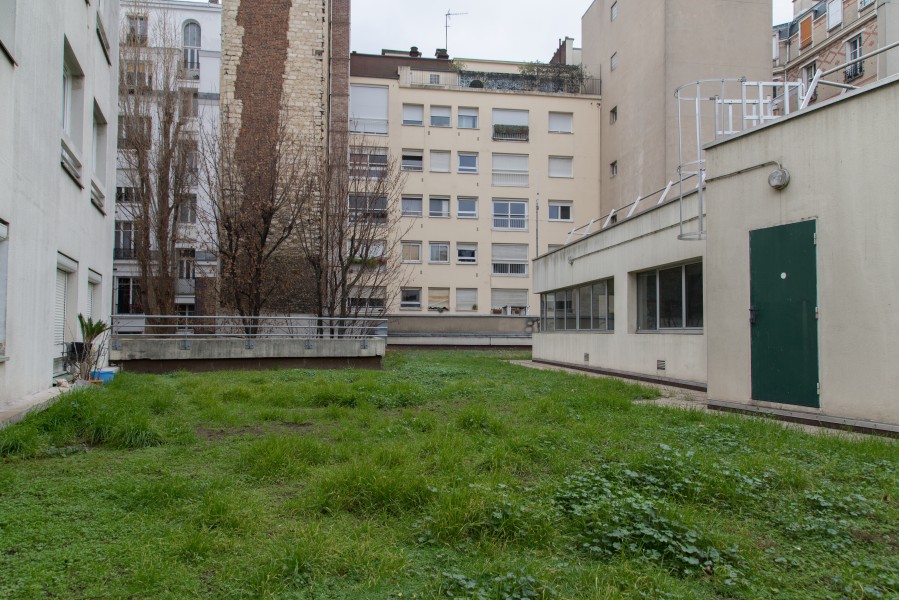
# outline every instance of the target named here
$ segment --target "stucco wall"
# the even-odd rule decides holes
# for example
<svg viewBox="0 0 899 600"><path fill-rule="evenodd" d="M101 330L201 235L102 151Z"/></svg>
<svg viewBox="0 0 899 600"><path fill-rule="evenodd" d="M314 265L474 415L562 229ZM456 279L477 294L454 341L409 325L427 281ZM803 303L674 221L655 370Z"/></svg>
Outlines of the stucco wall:
<svg viewBox="0 0 899 600"><path fill-rule="evenodd" d="M705 242L678 241L679 211L678 201L674 200L540 258L535 261L535 293L562 289L614 276L615 296L615 328L613 332L546 332L533 335L533 357L537 359L699 383L706 382L706 337L703 332L637 332L636 272L705 257ZM685 197L685 214L696 213L695 196ZM657 360L666 360L666 371L657 370Z"/></svg>
<svg viewBox="0 0 899 600"><path fill-rule="evenodd" d="M896 152L899 127L895 109L899 104L899 80L894 78L816 107L709 149L708 224L708 257L706 263L706 325L708 329L709 398L755 404L751 399L749 231L814 218L817 222L817 254L820 410L804 409L826 415L898 424L899 416L899 371L893 367L899 360L899 249L895 231L899 216L896 192L899 186ZM767 176L773 166L721 179L714 178L772 160L781 162L791 174L791 184L779 193L767 185ZM775 406L792 410L804 410L787 404Z"/></svg>

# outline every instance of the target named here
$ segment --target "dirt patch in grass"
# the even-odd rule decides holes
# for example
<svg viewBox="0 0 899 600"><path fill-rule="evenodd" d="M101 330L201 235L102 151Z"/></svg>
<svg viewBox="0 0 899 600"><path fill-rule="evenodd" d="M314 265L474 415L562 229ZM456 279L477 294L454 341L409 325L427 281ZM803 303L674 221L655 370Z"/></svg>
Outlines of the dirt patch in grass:
<svg viewBox="0 0 899 600"><path fill-rule="evenodd" d="M231 437L248 435L259 436L270 433L285 432L307 433L313 429L313 423L280 423L275 425L265 426L256 425L254 426L241 426L231 427L209 428L202 426L196 428L195 433L201 439L209 441L216 441Z"/></svg>

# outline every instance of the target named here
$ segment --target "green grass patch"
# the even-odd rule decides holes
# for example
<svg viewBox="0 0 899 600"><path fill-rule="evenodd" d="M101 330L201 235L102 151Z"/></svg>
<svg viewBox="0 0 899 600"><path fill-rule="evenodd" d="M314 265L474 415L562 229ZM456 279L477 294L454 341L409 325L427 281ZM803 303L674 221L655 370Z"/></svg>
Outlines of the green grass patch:
<svg viewBox="0 0 899 600"><path fill-rule="evenodd" d="M654 389L613 380L522 368L506 362L527 354L499 351L391 351L382 371L305 369L150 376L122 373L109 386L66 394L47 409L0 431L0 597L419 598L891 598L899 595L899 450L892 440L807 434L766 420L647 406L632 401L658 395Z"/></svg>

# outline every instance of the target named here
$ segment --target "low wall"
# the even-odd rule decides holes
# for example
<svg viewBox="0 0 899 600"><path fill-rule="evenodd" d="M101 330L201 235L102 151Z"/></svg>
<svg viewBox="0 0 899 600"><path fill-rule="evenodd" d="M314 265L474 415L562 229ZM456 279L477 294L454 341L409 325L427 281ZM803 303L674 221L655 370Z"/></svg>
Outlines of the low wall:
<svg viewBox="0 0 899 600"><path fill-rule="evenodd" d="M539 318L532 316L475 315L468 316L446 315L388 315L388 345L431 346L507 346L530 347L532 343L532 334L538 330Z"/></svg>
<svg viewBox="0 0 899 600"><path fill-rule="evenodd" d="M201 338L159 339L135 337L118 337L112 339L109 362L121 366L123 370L146 372L232 370L244 370L274 368L333 368L350 367L379 368L386 349L386 342L383 338L359 339L285 339Z"/></svg>

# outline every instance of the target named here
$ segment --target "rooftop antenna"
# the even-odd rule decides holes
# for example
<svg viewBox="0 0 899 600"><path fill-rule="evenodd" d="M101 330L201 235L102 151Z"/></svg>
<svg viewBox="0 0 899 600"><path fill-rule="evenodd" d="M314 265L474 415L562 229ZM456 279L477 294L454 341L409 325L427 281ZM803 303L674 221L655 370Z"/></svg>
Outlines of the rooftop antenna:
<svg viewBox="0 0 899 600"><path fill-rule="evenodd" d="M469 14L467 13L453 13L449 9L445 15L445 48L449 53L448 42L448 30L450 27L449 23L450 17L455 16L461 16Z"/></svg>

